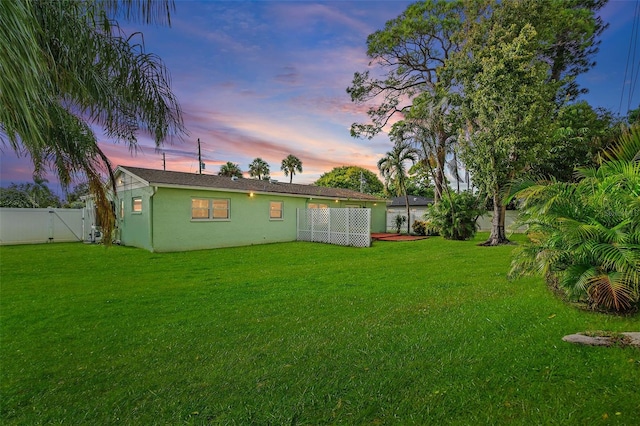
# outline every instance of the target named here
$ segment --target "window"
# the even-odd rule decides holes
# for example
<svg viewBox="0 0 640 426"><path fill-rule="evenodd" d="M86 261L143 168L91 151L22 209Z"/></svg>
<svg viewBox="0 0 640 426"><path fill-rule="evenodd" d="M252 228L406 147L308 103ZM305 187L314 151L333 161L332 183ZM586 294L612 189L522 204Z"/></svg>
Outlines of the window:
<svg viewBox="0 0 640 426"><path fill-rule="evenodd" d="M326 204L313 203L309 203L307 206L308 209L324 209L328 208L328 205Z"/></svg>
<svg viewBox="0 0 640 426"><path fill-rule="evenodd" d="M192 219L209 219L210 217L209 200L205 199L192 199L192 204L191 208L192 212Z"/></svg>
<svg viewBox="0 0 640 426"><path fill-rule="evenodd" d="M191 205L192 219L197 220L220 220L229 219L229 205L230 203L228 199L208 199L192 198Z"/></svg>
<svg viewBox="0 0 640 426"><path fill-rule="evenodd" d="M274 201L270 202L270 210L269 215L270 219L283 219L283 202L279 201Z"/></svg>
<svg viewBox="0 0 640 426"><path fill-rule="evenodd" d="M125 201L124 199L120 199L119 202L120 206L119 204L120 217L121 219L124 218L125 210Z"/></svg>
<svg viewBox="0 0 640 426"><path fill-rule="evenodd" d="M135 213L141 213L142 211L142 198L140 197L136 197L132 198L132 212Z"/></svg>
<svg viewBox="0 0 640 426"><path fill-rule="evenodd" d="M213 208L213 219L229 219L229 200L214 199L212 200Z"/></svg>

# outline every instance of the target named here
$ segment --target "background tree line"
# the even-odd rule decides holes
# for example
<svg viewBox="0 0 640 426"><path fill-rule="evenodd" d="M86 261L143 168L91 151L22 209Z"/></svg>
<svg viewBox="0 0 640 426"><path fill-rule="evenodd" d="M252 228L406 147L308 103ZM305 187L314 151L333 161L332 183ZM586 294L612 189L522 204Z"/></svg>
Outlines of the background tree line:
<svg viewBox="0 0 640 426"><path fill-rule="evenodd" d="M356 73L347 91L354 103L373 105L368 109L369 122L352 124L352 136L370 138L390 127L390 137L396 146L409 143L419 154L417 161L426 169L433 183L436 202L450 193L446 177L448 167L455 180L461 180L460 165L471 174L474 186L492 201L494 222L488 245L507 243L504 227L504 196L512 180L525 171L556 172L563 178L571 178L575 166L593 162L598 151L616 138L611 132L616 120L611 114L595 111L587 104L574 102L584 89L577 86L576 77L593 67L592 57L598 51L599 37L607 26L597 14L607 1L601 0L524 0L503 2L486 0L429 0L410 5L402 14L368 37L367 53L375 69Z"/></svg>

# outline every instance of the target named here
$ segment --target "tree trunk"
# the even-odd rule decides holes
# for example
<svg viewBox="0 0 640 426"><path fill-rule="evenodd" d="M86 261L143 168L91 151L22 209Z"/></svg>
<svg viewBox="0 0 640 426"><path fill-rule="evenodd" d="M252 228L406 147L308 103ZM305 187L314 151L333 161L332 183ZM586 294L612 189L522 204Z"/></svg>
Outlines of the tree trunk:
<svg viewBox="0 0 640 426"><path fill-rule="evenodd" d="M455 175L457 187L457 192L459 195L460 191L460 178L458 170L458 164L457 153L455 149L454 149L453 153L453 157L455 170Z"/></svg>
<svg viewBox="0 0 640 426"><path fill-rule="evenodd" d="M405 198L407 213L407 234L410 234L410 230L411 226L410 221L410 211L408 195L405 189Z"/></svg>
<svg viewBox="0 0 640 426"><path fill-rule="evenodd" d="M444 185L446 185L445 170L446 148L444 145L446 139L446 135L440 135L439 140L441 141L438 145L436 152L436 178L434 183L435 189L435 202L437 203L443 197L444 193Z"/></svg>
<svg viewBox="0 0 640 426"><path fill-rule="evenodd" d="M505 228L506 206L503 205L501 197L500 198L499 193L496 189L493 196L493 213L491 234L488 240L481 245L486 246L494 246L511 243L506 237Z"/></svg>
<svg viewBox="0 0 640 426"><path fill-rule="evenodd" d="M443 175L442 171L439 166L438 168L436 168L434 187L434 202L437 203L442 199L443 195Z"/></svg>

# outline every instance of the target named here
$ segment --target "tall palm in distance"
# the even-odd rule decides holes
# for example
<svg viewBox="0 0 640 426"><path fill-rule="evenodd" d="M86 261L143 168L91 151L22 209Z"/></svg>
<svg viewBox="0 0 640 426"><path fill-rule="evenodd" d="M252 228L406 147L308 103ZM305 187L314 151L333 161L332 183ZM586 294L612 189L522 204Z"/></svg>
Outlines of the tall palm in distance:
<svg viewBox="0 0 640 426"><path fill-rule="evenodd" d="M303 171L302 167L302 163L299 158L291 154L289 154L286 158L282 160L281 169L284 172L285 176L290 176L290 183L292 183L293 176L297 172L301 173Z"/></svg>
<svg viewBox="0 0 640 426"><path fill-rule="evenodd" d="M259 157L253 160L249 165L249 173L250 177L253 177L259 180L268 180L270 177L270 171L268 163L267 163Z"/></svg>
<svg viewBox="0 0 640 426"><path fill-rule="evenodd" d="M407 233L410 233L410 229L411 225L410 220L409 202L407 192L407 174L408 168L405 163L410 161L413 165L418 161L419 151L408 143L404 141L397 141L392 150L386 153L384 157L378 161L377 165L379 170L385 181L385 186L387 190L392 183L397 196L404 196L407 213Z"/></svg>
<svg viewBox="0 0 640 426"><path fill-rule="evenodd" d="M219 176L230 177L236 177L241 178L242 176L242 172L238 164L235 164L231 162L227 162L220 167L220 171L218 173Z"/></svg>

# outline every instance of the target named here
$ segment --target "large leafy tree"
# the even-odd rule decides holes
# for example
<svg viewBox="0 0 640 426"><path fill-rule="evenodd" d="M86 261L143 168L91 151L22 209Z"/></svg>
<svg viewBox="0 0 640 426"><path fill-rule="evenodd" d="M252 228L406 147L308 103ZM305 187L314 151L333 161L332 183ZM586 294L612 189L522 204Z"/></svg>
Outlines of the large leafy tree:
<svg viewBox="0 0 640 426"><path fill-rule="evenodd" d="M387 22L384 29L377 31L367 37L367 54L376 69L374 73L367 71L355 73L351 86L346 89L354 103L370 105L367 113L371 121L367 123L354 123L351 127L352 136L371 138L383 130L394 114L408 112L415 97L425 92L434 94L438 86L448 90L451 78L443 80L439 70L453 53L459 50L460 45L456 38L464 22L464 1L428 0L410 5L400 16Z"/></svg>
<svg viewBox="0 0 640 426"><path fill-rule="evenodd" d="M270 171L268 163L262 159L258 157L253 160L249 165L249 173L250 177L253 177L259 180L268 180L270 177Z"/></svg>
<svg viewBox="0 0 640 426"><path fill-rule="evenodd" d="M533 109L548 110L551 101L572 100L580 91L574 78L592 66L592 57L598 46L598 37L605 27L596 13L607 1L603 0L526 0L505 2L488 0L468 0L452 1L428 0L410 6L397 18L388 22L384 29L370 35L367 41L367 52L377 73L367 71L355 74L352 84L347 90L354 102L365 104L374 103L368 112L370 123L352 125L351 132L354 136L371 137L384 129L393 115L408 116L420 99L436 99L442 95L457 99L452 105L458 106L464 101L466 119L462 134L469 143L482 127L496 135L510 129L503 124L508 120L517 125L516 116L533 125L526 134L535 135ZM480 81L473 81L473 72L483 69L486 87L482 90L518 89L512 100L522 99L525 104L511 103L510 117L493 114L503 122L492 129L491 118L485 114L490 109L488 101L475 108L474 104L482 100ZM525 163L523 155L509 155L515 162L490 162L485 151L475 164L485 161L500 175L516 174ZM505 242L503 217L497 213L497 221L490 243ZM523 67L532 72L525 81L526 70L505 67L499 63L507 60L514 66ZM527 90L537 100L533 104L527 100ZM531 84L519 90L515 82ZM491 187L492 198L501 185ZM480 146L477 139L465 146ZM544 94L537 95L536 87L544 89ZM415 129L414 134L421 137L422 129ZM554 116L551 110L549 115L540 114L545 119ZM476 170L473 177L478 178L483 173ZM502 176L494 176L488 180L501 180ZM446 151L445 146L438 146L440 152ZM414 119L431 117L415 115ZM544 133L539 133L539 140L544 139ZM416 119L412 126L421 126ZM522 134L526 126L519 125ZM487 78L491 72L494 82ZM470 157L461 152L462 159ZM430 161L438 169L437 161ZM523 46L527 52L518 52ZM503 91L506 98L511 92ZM481 126L478 119L485 119ZM528 30L522 32L526 23ZM527 143L533 143L530 136Z"/></svg>
<svg viewBox="0 0 640 426"><path fill-rule="evenodd" d="M149 134L159 145L168 138L184 132L180 107L170 88L170 81L167 69L158 57L145 51L143 45L127 35L116 19L139 20L149 23L168 23L173 1L79 1L19 0L0 2L0 68L3 77L0 81L0 135L3 143L18 153L26 153L33 162L35 177L41 177L49 167L54 171L65 189L75 177L88 182L96 201L107 243L115 221L103 181L103 174L107 175L114 191L115 187L111 165L99 146L91 125L100 126L109 138L127 143L133 150L140 134Z"/></svg>
<svg viewBox="0 0 640 426"><path fill-rule="evenodd" d="M238 178L242 177L242 171L239 166L239 165L231 162L227 162L221 166L219 171L218 174L219 176L230 177L238 177Z"/></svg>
<svg viewBox="0 0 640 426"><path fill-rule="evenodd" d="M419 151L409 144L403 141L399 141L394 144L393 150L387 152L384 157L379 160L377 164L381 174L385 178L385 183L387 190L392 183L396 196L404 196L407 213L407 233L410 233L410 216L409 203L407 191L407 169L412 166L407 166L407 163L415 164L418 159Z"/></svg>
<svg viewBox="0 0 640 426"><path fill-rule="evenodd" d="M530 170L533 174L550 177L567 182L576 180L575 171L577 167L596 166L599 152L613 143L620 136L621 120L608 111L601 109L594 109L586 102L582 101L563 106L558 112L555 121L557 126L551 138L550 148L534 161L530 166Z"/></svg>
<svg viewBox="0 0 640 426"><path fill-rule="evenodd" d="M419 161L410 168L408 172L409 174L407 184L407 190L408 194L421 196L434 199L435 193L432 183L432 174L430 169L424 160Z"/></svg>
<svg viewBox="0 0 640 426"><path fill-rule="evenodd" d="M295 172L301 173L303 169L302 168L302 164L301 160L297 157L291 154L289 154L286 158L282 160L281 166L281 170L283 171L285 175L290 177L290 183L292 183L293 176L297 173Z"/></svg>
<svg viewBox="0 0 640 426"><path fill-rule="evenodd" d="M464 90L465 114L470 125L470 132L460 137L463 141L463 160L472 173L475 184L494 201L492 231L487 244L494 245L507 242L504 223L505 207L502 202L508 184L544 149L546 136L550 128L555 105L552 101L556 88L547 82L548 65L536 59L538 53L537 36L535 29L528 24L519 27L515 25L503 25L499 22L488 22L475 30L487 38L469 44L470 52L464 56L458 66L462 72L459 77Z"/></svg>
<svg viewBox="0 0 640 426"><path fill-rule="evenodd" d="M343 166L336 167L330 171L323 174L313 184L317 186L349 189L365 193L377 195L382 194L384 189L384 185L374 173L361 167L355 166Z"/></svg>
<svg viewBox="0 0 640 426"><path fill-rule="evenodd" d="M543 157L553 128L553 118L557 111L558 94L572 90L575 75L590 65L586 59L595 51L594 38L599 24L594 14L600 3L586 1L564 2L550 0L541 2L529 1L496 3L490 16L469 23L463 34L466 39L465 48L448 63L459 85L466 127L461 136L463 143L463 160L473 176L474 184L494 200L492 231L487 246L508 242L505 234L503 197L511 181L537 158ZM565 50L549 48L564 43L581 47ZM568 37L576 43L570 44Z"/></svg>
<svg viewBox="0 0 640 426"><path fill-rule="evenodd" d="M628 310L638 306L640 298L640 204L640 128L635 128L604 154L602 164L596 167L578 168L579 182L560 182L554 179L544 181L522 180L514 190L514 196L522 201L521 222L528 227L529 242L517 248L512 265L511 276L542 274L550 283L562 288L571 299L587 301L594 306L619 311Z"/></svg>
<svg viewBox="0 0 640 426"><path fill-rule="evenodd" d="M461 43L457 35L462 28L465 20L465 1L428 0L410 5L400 16L387 22L384 29L371 34L367 40L367 54L378 70L372 74L368 71L355 73L352 84L347 90L354 103L370 105L368 112L370 123L354 123L351 127L351 136L371 138L383 130L395 114L406 119L402 127L396 127L397 137L412 141L421 151L421 156L426 163L432 164L436 203L441 198L445 183L446 156L451 147L451 136L456 135L456 129L450 125L454 109L446 95L451 88L452 76L439 72L449 58L460 49Z"/></svg>

